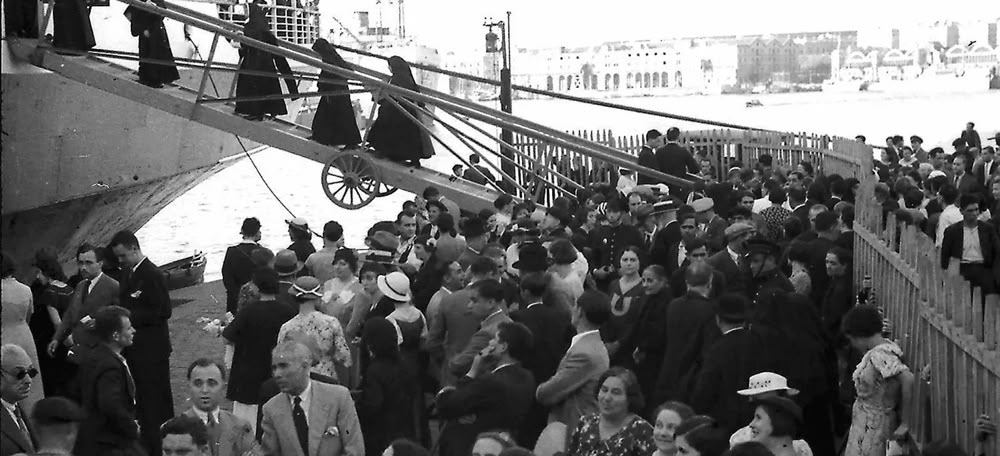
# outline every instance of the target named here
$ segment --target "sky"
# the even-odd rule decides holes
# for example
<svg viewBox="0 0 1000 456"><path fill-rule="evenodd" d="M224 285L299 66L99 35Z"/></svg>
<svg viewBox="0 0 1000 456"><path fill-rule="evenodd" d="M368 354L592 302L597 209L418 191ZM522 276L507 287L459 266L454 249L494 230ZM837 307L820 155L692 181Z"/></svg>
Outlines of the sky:
<svg viewBox="0 0 1000 456"><path fill-rule="evenodd" d="M514 46L528 48L598 44L607 41L699 36L834 30L852 30L877 26L887 18L898 24L946 19L959 20L1000 17L1000 0L725 0L618 0L611 2L588 0L509 0L488 2L481 0L405 0L407 31L425 44L447 50L481 47L486 30L482 25L484 17L491 16L496 20L505 19L507 10L511 12L511 35ZM374 22L376 17L375 0L324 0L336 4L338 9L369 9ZM384 17L396 18L396 0L382 0Z"/></svg>

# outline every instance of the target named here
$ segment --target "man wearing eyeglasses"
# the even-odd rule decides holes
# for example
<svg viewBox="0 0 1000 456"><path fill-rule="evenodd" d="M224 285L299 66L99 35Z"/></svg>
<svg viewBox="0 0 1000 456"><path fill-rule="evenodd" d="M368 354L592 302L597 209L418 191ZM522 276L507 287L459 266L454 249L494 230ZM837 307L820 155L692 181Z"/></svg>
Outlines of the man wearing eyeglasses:
<svg viewBox="0 0 1000 456"><path fill-rule="evenodd" d="M4 344L0 349L0 365L2 365L2 374L0 374L0 397L4 410L0 418L0 456L8 456L19 453L35 454L35 438L26 413L18 403L27 398L31 390L32 380L38 373L24 349L14 344Z"/></svg>

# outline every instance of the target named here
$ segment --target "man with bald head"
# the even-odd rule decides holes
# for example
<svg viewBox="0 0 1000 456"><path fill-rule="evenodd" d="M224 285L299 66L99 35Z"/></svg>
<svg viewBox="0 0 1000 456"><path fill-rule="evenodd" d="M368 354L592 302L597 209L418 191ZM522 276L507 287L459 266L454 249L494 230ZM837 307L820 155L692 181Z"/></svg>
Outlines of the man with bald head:
<svg viewBox="0 0 1000 456"><path fill-rule="evenodd" d="M14 344L4 344L0 349L0 364L2 364L2 374L0 374L0 399L4 408L0 420L0 456L8 456L19 453L34 454L36 442L32 428L29 423L27 412L23 410L19 403L29 396L32 386L32 380L38 373L37 367L33 365L31 360L23 348Z"/></svg>
<svg viewBox="0 0 1000 456"><path fill-rule="evenodd" d="M356 410L349 391L345 387L312 381L309 374L313 354L305 344L289 340L278 345L272 352L272 370L274 378L281 392L265 403L261 425L263 429L262 444L264 454L275 456L363 456L365 452L362 434Z"/></svg>

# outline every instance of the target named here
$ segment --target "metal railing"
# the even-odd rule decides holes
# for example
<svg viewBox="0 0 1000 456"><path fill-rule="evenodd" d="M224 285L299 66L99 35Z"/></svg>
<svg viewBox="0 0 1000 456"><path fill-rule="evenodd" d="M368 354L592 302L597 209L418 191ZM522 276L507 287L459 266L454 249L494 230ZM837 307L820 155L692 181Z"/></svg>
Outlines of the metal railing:
<svg viewBox="0 0 1000 456"><path fill-rule="evenodd" d="M320 37L319 11L313 4L302 7L277 5L268 5L268 17L272 32L278 40L300 45L309 46ZM241 26L247 21L247 5L242 3L233 5L218 5L218 14L219 18L234 25Z"/></svg>

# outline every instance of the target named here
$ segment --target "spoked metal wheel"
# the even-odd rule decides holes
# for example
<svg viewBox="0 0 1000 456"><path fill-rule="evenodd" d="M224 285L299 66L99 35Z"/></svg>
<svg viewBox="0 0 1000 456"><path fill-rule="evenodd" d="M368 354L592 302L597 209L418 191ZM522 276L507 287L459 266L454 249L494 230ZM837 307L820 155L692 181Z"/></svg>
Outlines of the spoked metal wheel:
<svg viewBox="0 0 1000 456"><path fill-rule="evenodd" d="M376 194L378 197L382 197L386 196L391 195L399 189L386 183L384 177L380 181L379 185L378 185Z"/></svg>
<svg viewBox="0 0 1000 456"><path fill-rule="evenodd" d="M381 181L380 173L367 158L352 152L338 155L325 164L321 174L321 181L324 191L329 199L338 206L347 209L357 209L367 206L378 196L377 191L380 187Z"/></svg>

